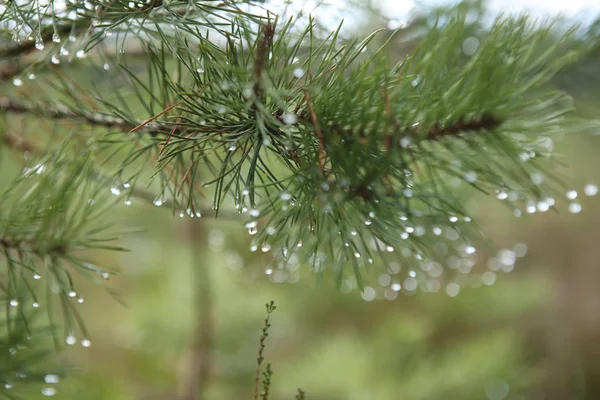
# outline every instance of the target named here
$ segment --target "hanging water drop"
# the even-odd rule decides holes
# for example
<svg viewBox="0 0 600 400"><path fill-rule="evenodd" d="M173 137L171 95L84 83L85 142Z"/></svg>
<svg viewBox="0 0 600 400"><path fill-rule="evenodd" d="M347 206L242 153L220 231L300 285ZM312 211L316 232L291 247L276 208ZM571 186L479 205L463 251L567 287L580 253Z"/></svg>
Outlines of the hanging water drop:
<svg viewBox="0 0 600 400"><path fill-rule="evenodd" d="M584 192L586 195L587 196L594 196L599 193L598 192L599 190L597 185L593 184L586 184L584 188Z"/></svg>
<svg viewBox="0 0 600 400"><path fill-rule="evenodd" d="M572 200L576 199L578 196L578 194L576 190L569 190L566 194L567 199Z"/></svg>
<svg viewBox="0 0 600 400"><path fill-rule="evenodd" d="M52 63L56 65L60 64L60 60L58 56L56 55L52 55L51 60Z"/></svg>
<svg viewBox="0 0 600 400"><path fill-rule="evenodd" d="M582 208L581 204L577 203L578 202L574 202L570 204L569 205L569 211L572 213L576 214L581 212Z"/></svg>
<svg viewBox="0 0 600 400"><path fill-rule="evenodd" d="M44 382L52 384L59 383L60 379L60 378L58 375L54 374L48 374L44 376Z"/></svg>
<svg viewBox="0 0 600 400"><path fill-rule="evenodd" d="M39 37L36 39L35 48L41 51L42 49L43 51L45 47L44 43L40 37Z"/></svg>
<svg viewBox="0 0 600 400"><path fill-rule="evenodd" d="M82 346L87 348L91 346L91 341L88 339L83 339L81 342L81 344Z"/></svg>
<svg viewBox="0 0 600 400"><path fill-rule="evenodd" d="M56 43L60 43L61 41L60 35L56 32L54 32L52 36L52 41Z"/></svg>
<svg viewBox="0 0 600 400"><path fill-rule="evenodd" d="M65 340L66 344L71 345L75 344L76 342L76 338L72 335L68 335Z"/></svg>
<svg viewBox="0 0 600 400"><path fill-rule="evenodd" d="M120 189L116 187L111 187L110 190L113 195L118 196L120 195Z"/></svg>
<svg viewBox="0 0 600 400"><path fill-rule="evenodd" d="M285 114L284 114L282 119L285 125L293 125L297 123L298 119L296 115L291 113L287 113Z"/></svg>
<svg viewBox="0 0 600 400"><path fill-rule="evenodd" d="M13 307L17 307L19 305L19 301L15 299L11 299L13 300L10 300L9 305Z"/></svg>
<svg viewBox="0 0 600 400"><path fill-rule="evenodd" d="M20 77L15 77L13 80L13 84L18 87L22 86L23 85L23 81L22 80Z"/></svg>
<svg viewBox="0 0 600 400"><path fill-rule="evenodd" d="M57 392L56 388L52 387L46 387L41 389L41 393L45 396L53 396L57 394Z"/></svg>

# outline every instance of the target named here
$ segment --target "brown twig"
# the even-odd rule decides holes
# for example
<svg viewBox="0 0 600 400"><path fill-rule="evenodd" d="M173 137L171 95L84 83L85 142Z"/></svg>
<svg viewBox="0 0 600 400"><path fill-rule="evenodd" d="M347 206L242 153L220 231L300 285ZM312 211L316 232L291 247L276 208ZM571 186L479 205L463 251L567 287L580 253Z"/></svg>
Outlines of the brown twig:
<svg viewBox="0 0 600 400"><path fill-rule="evenodd" d="M269 58L269 51L274 34L274 26L269 23L264 25L263 25L260 38L257 44L256 53L256 59L254 71L255 82L253 88L255 99L255 101L262 101L263 91L263 71Z"/></svg>
<svg viewBox="0 0 600 400"><path fill-rule="evenodd" d="M472 120L466 120L461 117L455 122L445 126L441 126L438 122L427 132L426 138L430 140L439 140L445 137L457 135L464 132L481 131L489 131L500 126L503 122L500 118L490 113L484 113L481 117L470 119Z"/></svg>
<svg viewBox="0 0 600 400"><path fill-rule="evenodd" d="M2 137L4 145L9 148L38 155L42 155L40 149L32 143L23 137L7 133L4 133Z"/></svg>

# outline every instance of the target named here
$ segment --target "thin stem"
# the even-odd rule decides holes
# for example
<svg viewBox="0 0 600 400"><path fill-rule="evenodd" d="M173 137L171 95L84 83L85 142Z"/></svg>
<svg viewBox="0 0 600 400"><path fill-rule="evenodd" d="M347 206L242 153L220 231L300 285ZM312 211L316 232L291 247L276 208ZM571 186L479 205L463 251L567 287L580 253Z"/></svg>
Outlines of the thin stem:
<svg viewBox="0 0 600 400"><path fill-rule="evenodd" d="M212 295L212 279L210 271L210 264L205 261L206 247L200 243L205 243L205 233L199 220L190 220L189 225L190 246L192 253L192 283L195 291L196 325L193 335L193 344L190 351L191 358L185 385L184 393L180 400L199 400L203 399L207 384L212 368L212 357L211 350L214 344L214 325Z"/></svg>

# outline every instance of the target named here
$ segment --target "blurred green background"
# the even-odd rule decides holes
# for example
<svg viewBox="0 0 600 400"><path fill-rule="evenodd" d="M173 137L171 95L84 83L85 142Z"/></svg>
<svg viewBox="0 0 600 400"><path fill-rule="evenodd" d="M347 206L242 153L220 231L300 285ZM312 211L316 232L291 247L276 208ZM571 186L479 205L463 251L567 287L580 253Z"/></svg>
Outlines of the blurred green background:
<svg viewBox="0 0 600 400"><path fill-rule="evenodd" d="M400 399L405 400L600 399L600 198L583 195L584 184L600 182L600 137L582 136L566 137L555 143L571 187L579 192L582 213L572 215L563 203L560 212L537 213L517 218L495 199L475 196L469 200L472 213L498 249L524 242L529 250L511 273L499 272L494 284L462 288L457 297L450 297L443 291L394 298L364 301L358 292L340 293L328 284L318 288L307 273L283 281L279 273L264 274L269 254L249 252L250 236L236 220L174 218L168 209L135 202L128 207L123 204L114 210L124 227L144 230L123 236L122 243L131 253L104 253L93 256L98 264L122 271L101 287L81 279L77 289L86 297L80 311L85 317L92 345L88 348L70 346L58 358L78 370L59 384L56 399L103 400L179 399L198 378L197 361L205 362L207 378L202 390L205 399L252 399L260 332L266 314L264 304L273 299L277 305L264 354L274 371L271 399L292 399L300 386L311 400ZM600 55L593 55L557 78L554 85L573 94L581 114L594 119L600 117ZM8 181L18 165L3 149L3 182ZM364 22L372 29L383 22L375 18ZM117 293L122 303L110 296L105 286ZM481 254L480 264L494 254Z"/></svg>

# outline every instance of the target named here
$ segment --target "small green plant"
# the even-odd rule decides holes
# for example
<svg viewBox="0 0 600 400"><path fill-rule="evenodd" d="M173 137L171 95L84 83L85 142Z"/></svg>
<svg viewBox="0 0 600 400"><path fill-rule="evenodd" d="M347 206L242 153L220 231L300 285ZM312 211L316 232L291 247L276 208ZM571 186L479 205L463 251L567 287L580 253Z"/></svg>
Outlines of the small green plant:
<svg viewBox="0 0 600 400"><path fill-rule="evenodd" d="M259 394L258 390L261 371L261 366L264 360L263 352L266 346L265 342L268 335L268 329L271 327L270 320L271 315L276 308L273 299L270 302L265 304L267 312L260 338L259 352L258 352L256 373L255 384L254 399L259 399L259 395L262 400L268 400L271 381L273 374L270 363L267 363L264 372L262 372L263 377L262 386L262 390ZM299 388L296 397L297 400L305 400L304 392Z"/></svg>

